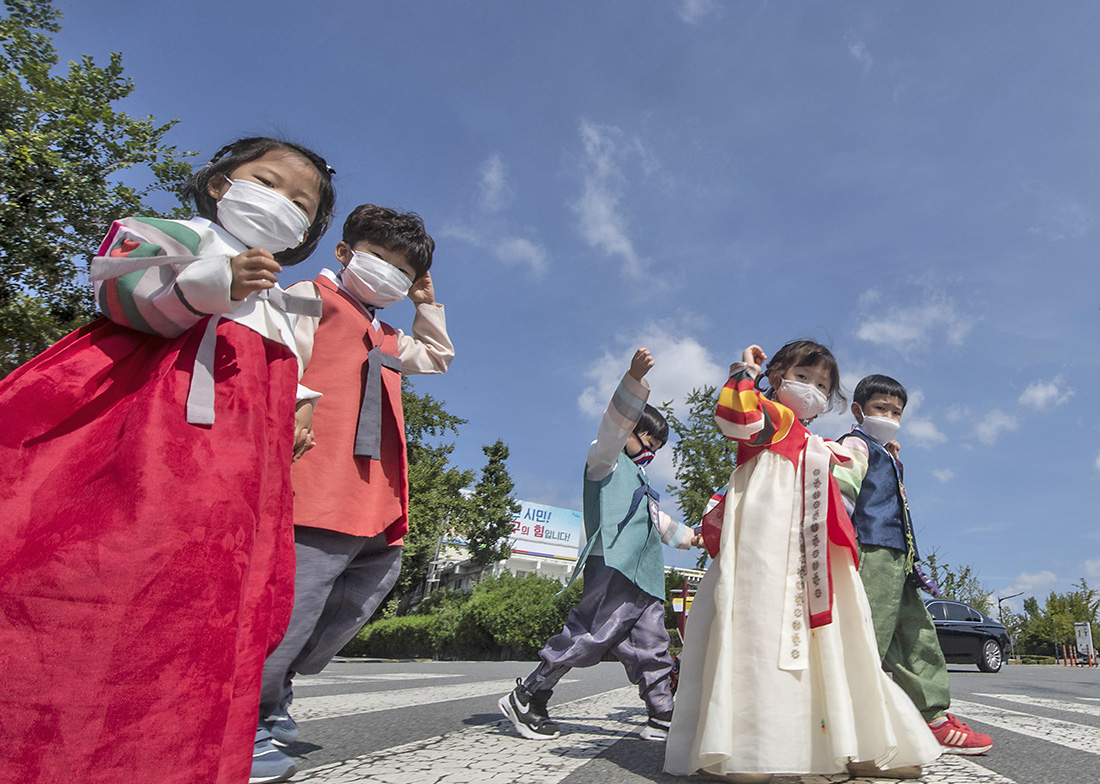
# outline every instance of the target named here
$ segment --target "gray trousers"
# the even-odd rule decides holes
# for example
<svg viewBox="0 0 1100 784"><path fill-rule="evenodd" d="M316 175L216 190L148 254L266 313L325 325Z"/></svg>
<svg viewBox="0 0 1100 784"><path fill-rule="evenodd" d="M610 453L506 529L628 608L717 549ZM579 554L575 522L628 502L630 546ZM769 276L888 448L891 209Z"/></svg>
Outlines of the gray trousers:
<svg viewBox="0 0 1100 784"><path fill-rule="evenodd" d="M294 606L285 636L276 650L265 660L260 705L262 718L278 706L296 673L318 674L366 622L394 586L400 571L401 546L387 546L384 534L368 538L315 528L295 527L296 572Z"/></svg>
<svg viewBox="0 0 1100 784"><path fill-rule="evenodd" d="M532 692L550 690L570 668L593 666L609 651L622 663L630 681L636 685L650 715L657 715L674 709L669 678L673 664L669 651L670 640L664 625L664 606L662 601L646 593L617 571L607 566L602 557L592 556L586 562L584 569L584 587L581 601L570 612L563 630L549 639L539 654L541 663L522 685Z"/></svg>

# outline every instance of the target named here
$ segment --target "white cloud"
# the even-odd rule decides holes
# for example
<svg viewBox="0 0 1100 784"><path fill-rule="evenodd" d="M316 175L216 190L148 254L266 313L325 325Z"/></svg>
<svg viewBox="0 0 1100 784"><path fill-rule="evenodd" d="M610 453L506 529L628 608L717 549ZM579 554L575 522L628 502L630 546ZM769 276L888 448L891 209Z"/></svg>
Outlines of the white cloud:
<svg viewBox="0 0 1100 784"><path fill-rule="evenodd" d="M1095 462L1095 466L1098 471L1100 471L1100 455L1099 453Z"/></svg>
<svg viewBox="0 0 1100 784"><path fill-rule="evenodd" d="M598 125L582 119L580 131L584 149L581 164L583 185L580 197L571 205L579 220L581 235L588 244L609 256L618 258L622 263L623 274L637 279L645 269L648 263L637 252L627 230L627 220L621 206L626 180L621 161L626 154L641 149L638 140L624 145L622 141L623 134L618 128Z"/></svg>
<svg viewBox="0 0 1100 784"><path fill-rule="evenodd" d="M506 263L528 267L536 278L541 279L547 272L547 251L524 237L504 237L496 242L493 249L497 258Z"/></svg>
<svg viewBox="0 0 1100 784"><path fill-rule="evenodd" d="M870 290L860 297L859 303L864 314L856 332L857 337L873 344L890 348L904 354L927 350L938 344L961 345L977 319L964 313L958 304L947 295L927 290L918 298L906 298L901 302L890 303L877 290Z"/></svg>
<svg viewBox="0 0 1100 784"><path fill-rule="evenodd" d="M583 414L593 418L601 416L622 376L627 370L634 351L640 347L650 348L655 365L646 377L652 388L648 403L657 407L667 401L673 401L675 410L681 415L686 396L694 389L709 385L720 386L728 377L728 366L715 361L707 350L680 325L667 320L649 320L636 334L619 336L617 346L609 349L591 363L584 373L591 383L578 396L578 407ZM674 481L674 472L671 460L671 449L661 449L647 471L659 485Z"/></svg>
<svg viewBox="0 0 1100 784"><path fill-rule="evenodd" d="M945 483L954 478L954 472L950 469L933 469L932 475L942 483Z"/></svg>
<svg viewBox="0 0 1100 784"><path fill-rule="evenodd" d="M931 419L916 417L903 417L903 429L899 435L899 440L903 438L917 446L927 448L935 447L948 441L948 436L938 429Z"/></svg>
<svg viewBox="0 0 1100 784"><path fill-rule="evenodd" d="M1016 430L1018 426L1018 421L1016 416L1004 412L999 409L993 409L981 420L976 424L974 432L978 439L984 444L991 445L995 443L1003 432Z"/></svg>
<svg viewBox="0 0 1100 784"><path fill-rule="evenodd" d="M1031 186L1028 190L1035 195L1038 225L1029 228L1028 232L1033 235L1056 241L1082 237L1090 233L1095 223L1093 212L1075 199L1062 193L1057 193L1045 186Z"/></svg>
<svg viewBox="0 0 1100 784"><path fill-rule="evenodd" d="M707 16L715 12L720 8L719 3L714 0L681 0L680 9L680 16L686 22L693 24L698 22Z"/></svg>
<svg viewBox="0 0 1100 784"><path fill-rule="evenodd" d="M971 413L970 409L964 405L960 404L954 404L946 410L946 418L952 422L958 422L970 417Z"/></svg>
<svg viewBox="0 0 1100 784"><path fill-rule="evenodd" d="M549 267L547 250L531 239L508 232L507 220L493 214L505 210L511 203L513 193L507 179L507 166L499 153L495 153L484 162L478 171L478 187L479 191L478 208L467 223L453 223L444 227L441 234L461 240L487 252L506 265L526 268L536 280L544 278Z"/></svg>
<svg viewBox="0 0 1100 784"><path fill-rule="evenodd" d="M1089 578L1100 578L1100 558L1086 561L1084 564L1084 577Z"/></svg>
<svg viewBox="0 0 1100 784"><path fill-rule="evenodd" d="M1032 407L1039 410L1059 406L1065 403L1074 395L1074 390L1065 386L1065 382L1062 376L1058 375L1049 381L1036 381L1030 384L1018 398L1019 405Z"/></svg>
<svg viewBox="0 0 1100 784"><path fill-rule="evenodd" d="M507 179L507 168L499 153L495 153L483 163L479 171L480 207L487 212L497 212L505 208L511 201L512 191Z"/></svg>
<svg viewBox="0 0 1100 784"><path fill-rule="evenodd" d="M846 44L847 42L849 53L861 64L864 74L869 73L873 65L873 60L864 41L858 38L850 31L844 35Z"/></svg>
<svg viewBox="0 0 1100 784"><path fill-rule="evenodd" d="M1017 612L1022 611L1023 601L1028 597L1046 593L1057 585L1058 577L1048 569L1033 573L1021 573L1013 580L1012 584L1000 590L992 597L995 605L997 596L1009 596L1017 593L1022 595L1002 602L1004 606L1010 607Z"/></svg>

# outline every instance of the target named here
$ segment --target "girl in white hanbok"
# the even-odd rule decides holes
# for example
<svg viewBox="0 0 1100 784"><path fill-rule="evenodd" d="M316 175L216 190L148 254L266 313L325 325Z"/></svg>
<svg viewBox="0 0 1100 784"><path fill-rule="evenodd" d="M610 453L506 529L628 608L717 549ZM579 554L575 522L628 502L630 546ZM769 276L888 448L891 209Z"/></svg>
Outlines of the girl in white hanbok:
<svg viewBox="0 0 1100 784"><path fill-rule="evenodd" d="M845 771L910 779L920 775L920 766L939 756L939 746L914 706L881 669L866 597L857 573L858 550L841 489L854 496L867 465L858 454L810 433L805 426L833 400L841 400L837 364L829 349L810 341L795 341L780 348L761 376L765 353L756 345L746 348L719 397L716 420L726 437L739 441L738 467L731 476L727 494L704 517L703 536L714 559L698 590L687 627L677 699L666 751L666 771L684 776L696 773L733 782L767 782L773 774L837 774Z"/></svg>

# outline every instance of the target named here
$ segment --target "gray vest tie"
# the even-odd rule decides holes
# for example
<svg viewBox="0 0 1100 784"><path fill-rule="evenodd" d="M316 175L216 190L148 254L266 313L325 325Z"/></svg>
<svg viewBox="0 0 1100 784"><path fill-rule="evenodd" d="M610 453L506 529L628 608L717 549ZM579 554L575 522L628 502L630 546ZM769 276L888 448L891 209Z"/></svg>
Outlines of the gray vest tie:
<svg viewBox="0 0 1100 784"><path fill-rule="evenodd" d="M376 346L368 351L367 366L367 373L357 427L353 455L379 461L381 455L382 397L382 367L401 373L402 365L400 358L383 352L380 346Z"/></svg>

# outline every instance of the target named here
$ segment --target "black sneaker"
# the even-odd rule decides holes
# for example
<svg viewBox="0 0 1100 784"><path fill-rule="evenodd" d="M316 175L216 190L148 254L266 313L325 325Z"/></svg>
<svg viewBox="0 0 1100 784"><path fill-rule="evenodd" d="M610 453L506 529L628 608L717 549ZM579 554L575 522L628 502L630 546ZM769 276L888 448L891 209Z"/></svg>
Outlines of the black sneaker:
<svg viewBox="0 0 1100 784"><path fill-rule="evenodd" d="M549 718L547 711L547 703L553 691L543 691L533 694L517 679L517 685L514 690L500 699L498 705L503 715L510 720L518 733L525 738L537 740L546 740L559 738L560 732L558 725Z"/></svg>
<svg viewBox="0 0 1100 784"><path fill-rule="evenodd" d="M647 724L640 732L640 737L646 740L663 741L667 740L672 715L672 711L667 711L657 715L650 715Z"/></svg>

